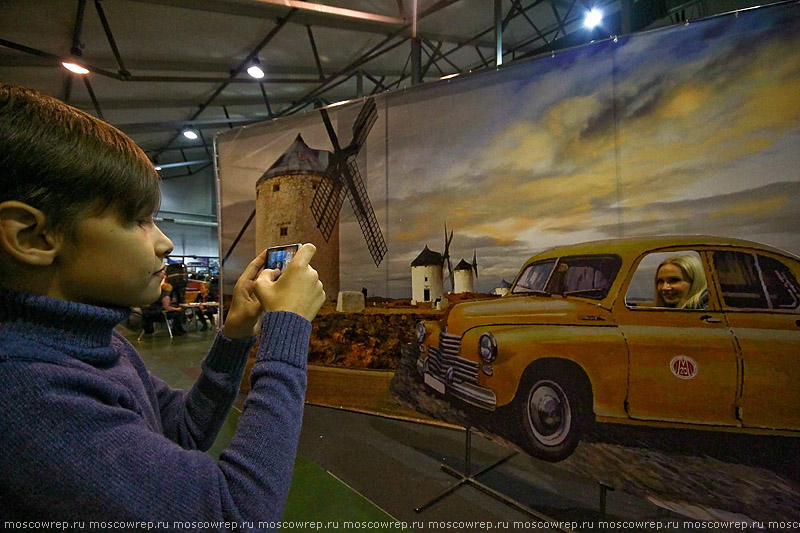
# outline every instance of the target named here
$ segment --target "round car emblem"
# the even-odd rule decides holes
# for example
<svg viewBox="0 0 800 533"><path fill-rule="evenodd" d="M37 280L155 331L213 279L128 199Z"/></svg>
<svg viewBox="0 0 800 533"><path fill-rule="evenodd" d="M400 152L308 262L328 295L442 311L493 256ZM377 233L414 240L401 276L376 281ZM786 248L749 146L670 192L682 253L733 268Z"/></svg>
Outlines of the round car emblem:
<svg viewBox="0 0 800 533"><path fill-rule="evenodd" d="M672 374L681 379L693 379L698 373L698 365L696 361L689 357L684 355L680 355L673 358L670 362L670 367Z"/></svg>
<svg viewBox="0 0 800 533"><path fill-rule="evenodd" d="M454 378L455 371L453 367L451 367L446 371L445 378L448 384L452 383Z"/></svg>

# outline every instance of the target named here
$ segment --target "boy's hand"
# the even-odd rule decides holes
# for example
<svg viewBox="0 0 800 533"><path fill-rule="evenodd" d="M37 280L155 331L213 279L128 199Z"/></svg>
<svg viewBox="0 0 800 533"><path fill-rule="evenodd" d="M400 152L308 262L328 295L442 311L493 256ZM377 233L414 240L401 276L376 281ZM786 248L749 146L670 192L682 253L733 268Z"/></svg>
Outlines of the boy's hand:
<svg viewBox="0 0 800 533"><path fill-rule="evenodd" d="M274 280L280 271L263 269L266 259L266 250L257 256L247 267L236 283L232 302L224 323L223 334L230 339L248 338L256 334L259 319L264 311L287 311L295 313L311 321L325 300L325 294L317 273L309 264L316 250L312 244L305 244L298 251L284 270L279 280Z"/></svg>
<svg viewBox="0 0 800 533"><path fill-rule="evenodd" d="M325 293L317 272L309 264L315 253L316 249L313 244L307 243L300 248L284 269L279 279L274 281L280 271L274 270L264 270L256 281L255 286L255 293L265 311L288 311L299 315L310 321L314 318L325 300Z"/></svg>
<svg viewBox="0 0 800 533"><path fill-rule="evenodd" d="M255 281L261 273L266 260L266 250L251 261L236 283L230 309L225 317L222 333L230 339L239 339L252 337L257 334L257 325L263 311L260 302L254 293Z"/></svg>

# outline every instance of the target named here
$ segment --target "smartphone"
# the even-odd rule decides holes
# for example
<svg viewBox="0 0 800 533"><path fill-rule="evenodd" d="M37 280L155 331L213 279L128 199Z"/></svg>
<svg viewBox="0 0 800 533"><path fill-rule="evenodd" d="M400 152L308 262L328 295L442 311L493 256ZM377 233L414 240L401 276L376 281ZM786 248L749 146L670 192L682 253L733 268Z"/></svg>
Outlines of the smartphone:
<svg viewBox="0 0 800 533"><path fill-rule="evenodd" d="M267 250L267 257L265 267L267 269L276 269L280 271L278 275L275 279L280 276L285 267L300 248L301 244L290 244L281 246L269 247Z"/></svg>

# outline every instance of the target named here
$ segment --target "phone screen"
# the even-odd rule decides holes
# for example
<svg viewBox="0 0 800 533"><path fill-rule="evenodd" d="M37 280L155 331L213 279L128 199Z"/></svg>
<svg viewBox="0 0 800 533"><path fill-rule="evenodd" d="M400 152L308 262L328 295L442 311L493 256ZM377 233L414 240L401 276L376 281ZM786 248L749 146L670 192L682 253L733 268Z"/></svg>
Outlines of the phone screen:
<svg viewBox="0 0 800 533"><path fill-rule="evenodd" d="M299 248L300 244L289 245L272 247L268 248L265 268L270 269L276 269L282 272Z"/></svg>

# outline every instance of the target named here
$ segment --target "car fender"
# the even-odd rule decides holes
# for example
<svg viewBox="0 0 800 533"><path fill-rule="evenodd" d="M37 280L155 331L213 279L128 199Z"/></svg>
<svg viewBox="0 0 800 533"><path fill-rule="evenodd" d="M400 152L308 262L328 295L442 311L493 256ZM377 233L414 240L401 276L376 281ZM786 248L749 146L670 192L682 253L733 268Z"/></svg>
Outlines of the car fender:
<svg viewBox="0 0 800 533"><path fill-rule="evenodd" d="M461 357L481 363L478 384L496 393L498 406L506 405L514 399L526 369L536 361L545 359L571 361L578 365L586 375L592 388L595 414L599 416L626 416L624 405L627 391L628 353L623 336L616 326L534 325L511 325L494 324L471 328L462 336ZM498 354L496 360L489 364L480 359L478 349L480 336L488 332L496 338Z"/></svg>

